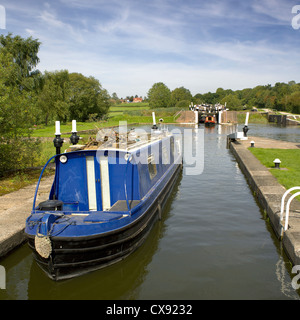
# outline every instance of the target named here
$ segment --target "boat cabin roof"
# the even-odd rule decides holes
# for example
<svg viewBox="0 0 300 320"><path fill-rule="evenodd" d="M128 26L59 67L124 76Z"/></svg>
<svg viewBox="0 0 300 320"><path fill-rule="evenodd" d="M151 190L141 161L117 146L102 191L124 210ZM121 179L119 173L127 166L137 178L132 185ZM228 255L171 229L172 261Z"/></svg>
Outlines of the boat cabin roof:
<svg viewBox="0 0 300 320"><path fill-rule="evenodd" d="M153 143L168 137L173 136L168 131L152 130L151 133L142 132L138 132L131 130L126 133L119 133L114 130L107 131L103 129L97 132L96 138L90 137L88 142L84 145L72 145L64 152L72 152L82 150L102 150L121 151L133 153L134 152Z"/></svg>

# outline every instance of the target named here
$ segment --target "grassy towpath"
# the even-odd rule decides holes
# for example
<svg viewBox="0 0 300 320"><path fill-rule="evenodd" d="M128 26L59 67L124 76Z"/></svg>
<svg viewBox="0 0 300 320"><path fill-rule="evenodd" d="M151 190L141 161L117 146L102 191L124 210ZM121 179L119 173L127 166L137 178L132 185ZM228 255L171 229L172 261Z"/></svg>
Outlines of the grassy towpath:
<svg viewBox="0 0 300 320"><path fill-rule="evenodd" d="M297 186L300 186L300 149L282 149L260 148L248 148L258 160L259 159L262 164L268 168L270 168L270 172L277 178L278 182L282 185L287 189ZM281 162L280 166L280 170L274 168L274 162L275 158L279 158ZM300 197L296 198L300 201Z"/></svg>

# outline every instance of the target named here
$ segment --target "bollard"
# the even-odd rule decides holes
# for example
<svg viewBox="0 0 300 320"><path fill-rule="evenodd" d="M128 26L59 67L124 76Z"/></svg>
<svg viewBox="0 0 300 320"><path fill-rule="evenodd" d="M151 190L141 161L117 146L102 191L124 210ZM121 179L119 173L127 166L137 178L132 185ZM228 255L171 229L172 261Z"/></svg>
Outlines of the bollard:
<svg viewBox="0 0 300 320"><path fill-rule="evenodd" d="M280 164L281 162L278 158L273 161L274 165L275 163L275 167L276 169L280 169Z"/></svg>
<svg viewBox="0 0 300 320"><path fill-rule="evenodd" d="M254 148L255 146L255 142L253 141L251 141L251 148Z"/></svg>
<svg viewBox="0 0 300 320"><path fill-rule="evenodd" d="M243 129L244 137L247 137L247 133L249 130L248 126L246 124Z"/></svg>

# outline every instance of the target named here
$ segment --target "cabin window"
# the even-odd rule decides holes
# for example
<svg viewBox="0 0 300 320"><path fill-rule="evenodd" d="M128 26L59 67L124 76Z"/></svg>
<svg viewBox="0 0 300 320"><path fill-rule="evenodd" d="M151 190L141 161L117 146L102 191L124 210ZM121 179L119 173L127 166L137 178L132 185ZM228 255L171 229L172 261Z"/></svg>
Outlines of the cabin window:
<svg viewBox="0 0 300 320"><path fill-rule="evenodd" d="M151 181L156 175L157 173L157 168L155 163L155 159L153 154L151 154L148 158L148 168Z"/></svg>

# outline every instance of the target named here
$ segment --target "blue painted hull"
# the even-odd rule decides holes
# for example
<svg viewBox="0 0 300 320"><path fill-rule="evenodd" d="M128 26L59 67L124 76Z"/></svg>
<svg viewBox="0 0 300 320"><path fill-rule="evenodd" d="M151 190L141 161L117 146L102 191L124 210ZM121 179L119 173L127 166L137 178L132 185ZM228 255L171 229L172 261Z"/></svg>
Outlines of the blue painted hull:
<svg viewBox="0 0 300 320"><path fill-rule="evenodd" d="M131 184L128 180L126 184L128 188L127 192L131 196L125 200L116 186L113 187L112 193L117 193L120 200L114 202L109 211L97 210L92 211L84 210L84 201L69 201L63 191L57 189L64 189L63 185L58 184L60 176L56 173L54 183L49 197L53 200L53 194L59 195L58 200L63 199L64 207L57 210L38 210L35 204L31 216L27 219L25 231L29 245L33 251L35 259L39 265L52 280L60 280L70 278L108 266L125 258L140 246L144 242L156 221L161 218L163 208L180 174L182 167L182 163L174 163L167 166L162 166L160 161L157 165L156 177L149 180L142 185L141 176L149 169L149 165L134 165L129 169L123 169L130 172ZM49 256L43 256L36 246L36 236L47 239L51 243ZM120 170L115 163L109 170L114 176L113 170ZM57 163L57 172L63 173L61 169ZM160 171L160 166L166 169ZM97 203L99 207L101 210L101 204ZM78 155L73 155L76 160ZM81 200L83 197L78 196Z"/></svg>

